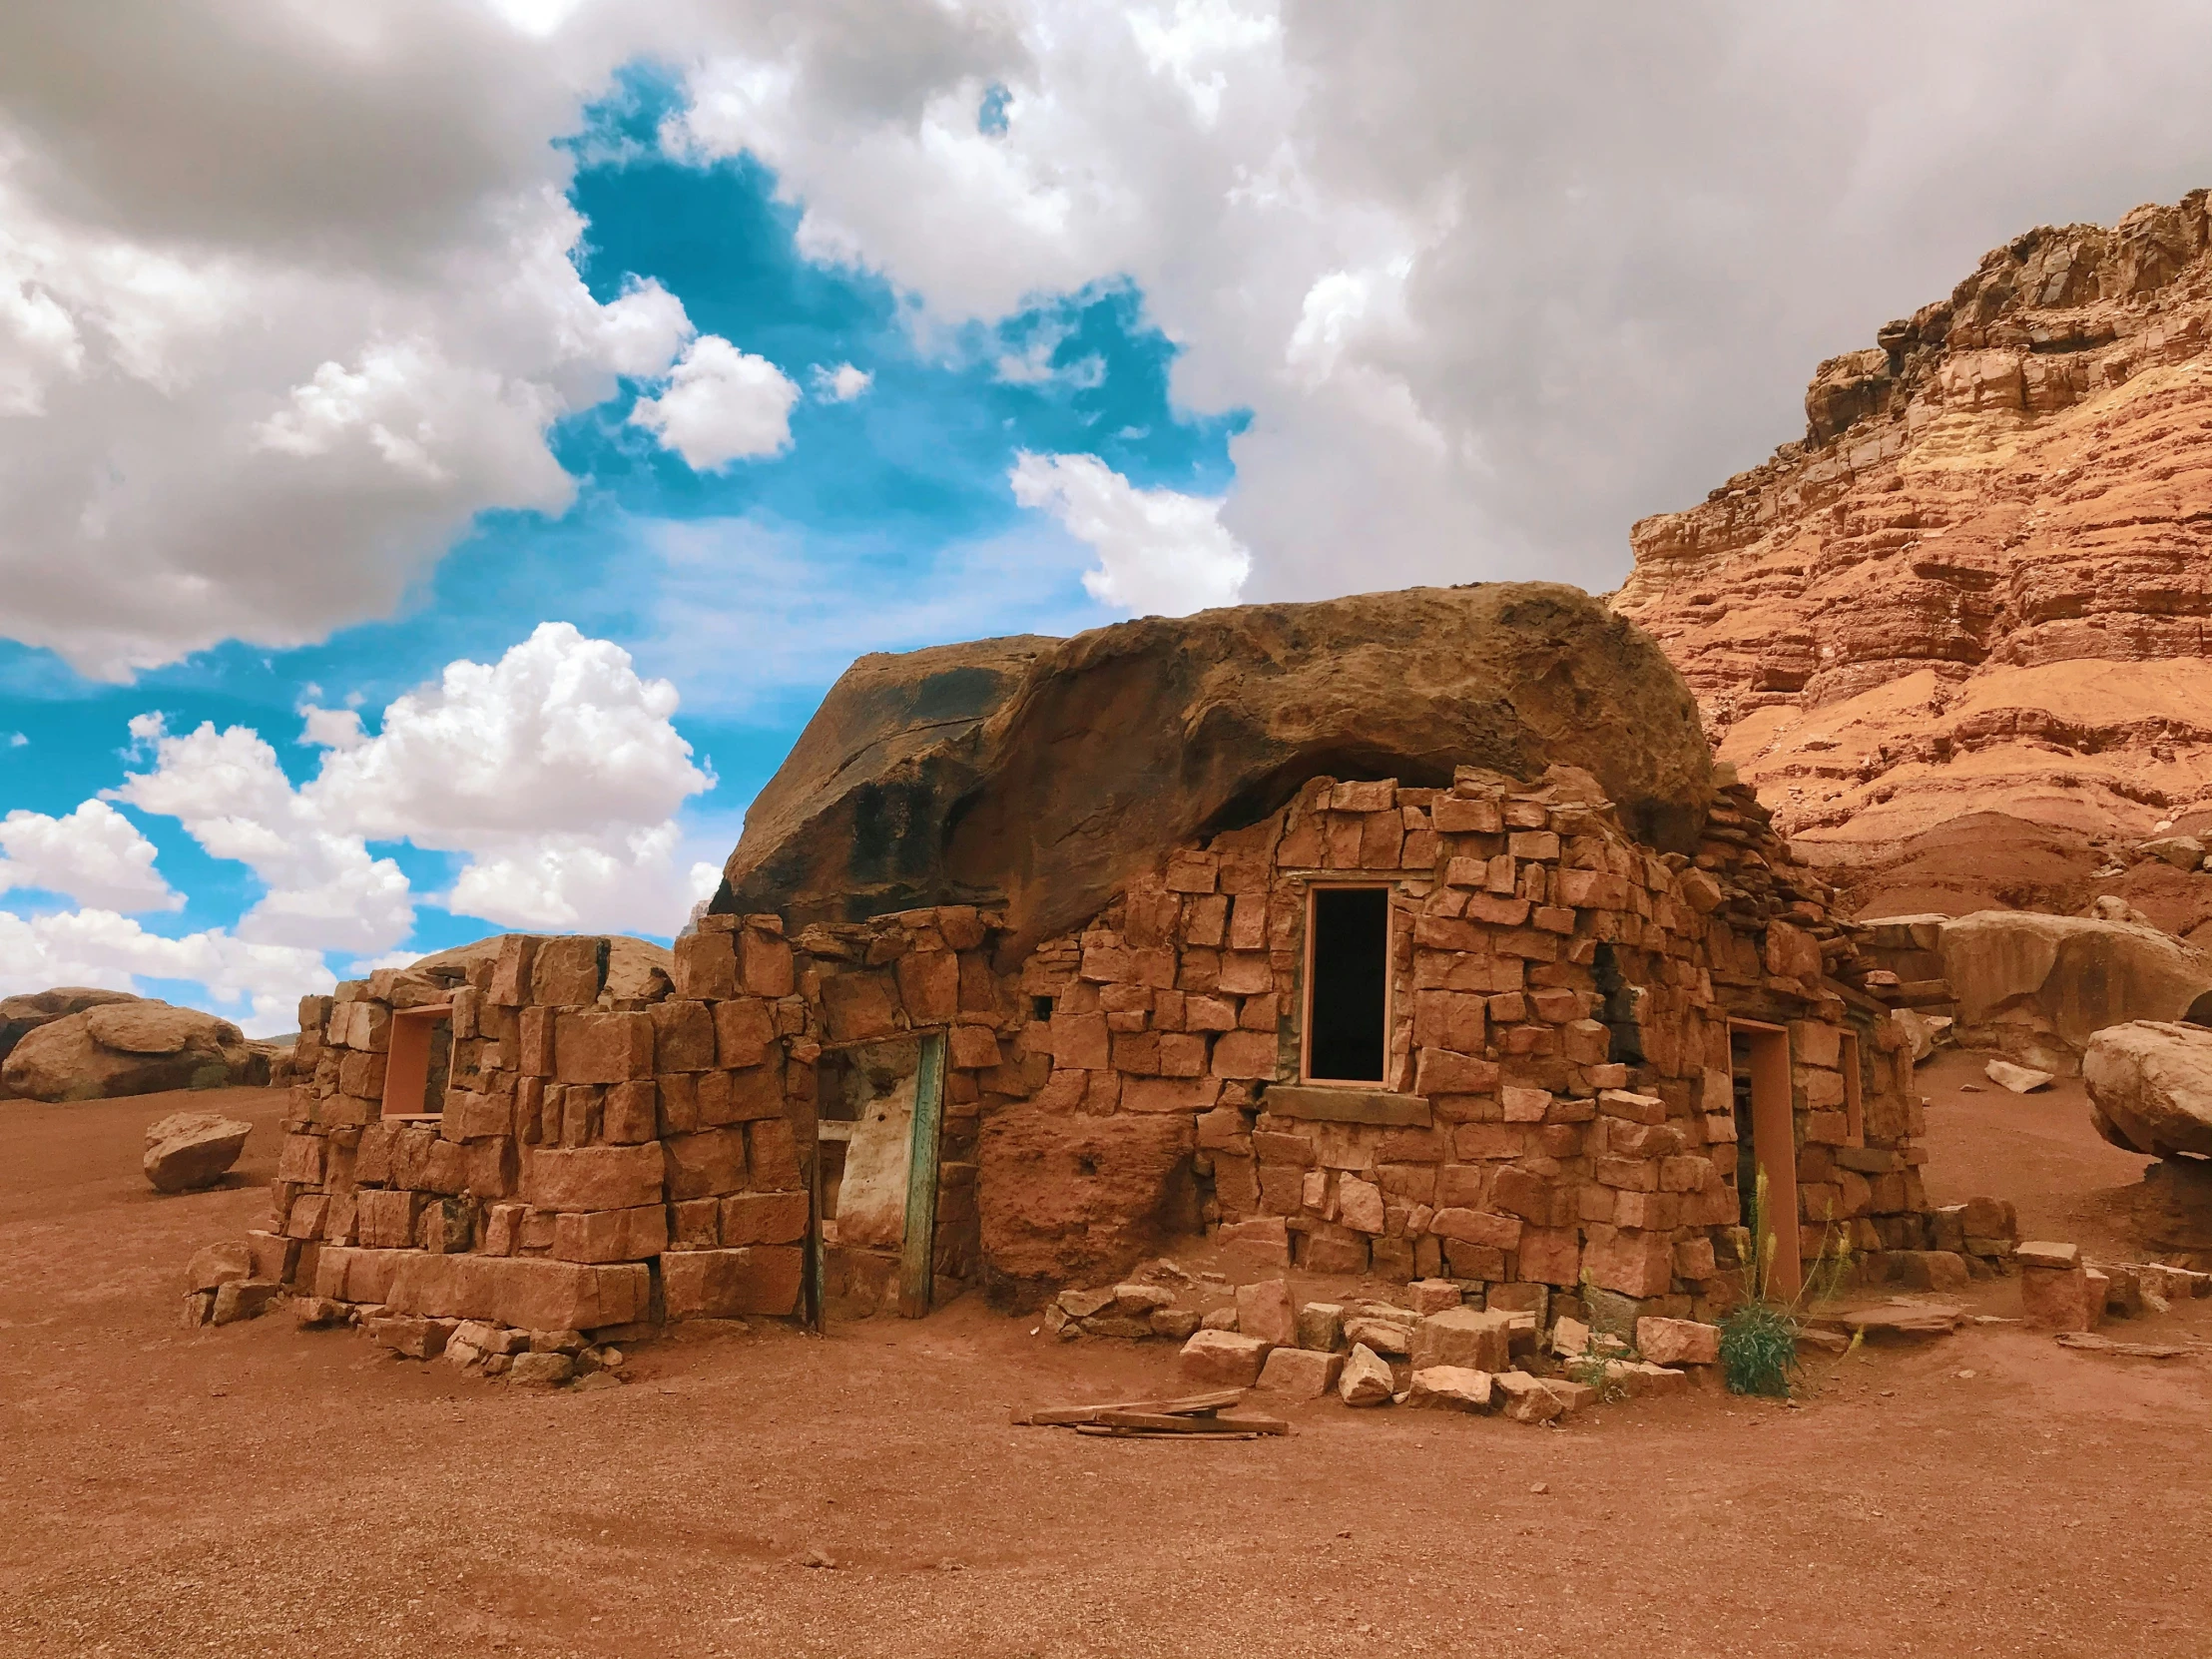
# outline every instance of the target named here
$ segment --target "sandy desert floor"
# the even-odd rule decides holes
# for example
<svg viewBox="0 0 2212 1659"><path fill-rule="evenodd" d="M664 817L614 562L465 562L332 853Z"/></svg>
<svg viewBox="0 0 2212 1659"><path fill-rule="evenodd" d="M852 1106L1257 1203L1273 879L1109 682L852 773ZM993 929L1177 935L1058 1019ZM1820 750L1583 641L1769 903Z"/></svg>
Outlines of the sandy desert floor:
<svg viewBox="0 0 2212 1659"><path fill-rule="evenodd" d="M1294 1408L1292 1438L1215 1444L1104 1440L1007 1424L1014 1406L1175 1391L1172 1345L1059 1344L966 1298L923 1322L865 1321L818 1339L782 1332L638 1348L624 1388L539 1395L384 1357L353 1332L299 1333L281 1316L214 1331L179 1328L175 1279L190 1251L260 1221L281 1093L235 1091L188 1102L242 1111L262 1124L234 1186L178 1199L152 1195L136 1169L141 1131L174 1097L56 1107L0 1101L0 1652L9 1655L620 1655L938 1656L1428 1654L1597 1655L2108 1655L2168 1659L2212 1653L2203 1564L2212 1539L2212 1363L2094 1358L2005 1326L1816 1364L1808 1396L1791 1408L1708 1393L1601 1408L1563 1428L1317 1403ZM2094 1141L2071 1085L2044 1099L1958 1091L1977 1068L1952 1056L1926 1071L1935 1197L2012 1196L2028 1230L2105 1246L2119 1190L2141 1165ZM2110 1334L2212 1337L2212 1300ZM2016 1313L2016 1280L1974 1288L1981 1312Z"/></svg>

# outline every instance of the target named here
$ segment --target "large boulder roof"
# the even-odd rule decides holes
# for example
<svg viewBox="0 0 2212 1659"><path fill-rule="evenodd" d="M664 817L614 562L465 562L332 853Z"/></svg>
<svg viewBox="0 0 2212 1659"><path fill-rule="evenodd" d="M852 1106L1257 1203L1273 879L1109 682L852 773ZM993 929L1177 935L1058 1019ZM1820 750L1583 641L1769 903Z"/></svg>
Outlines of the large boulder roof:
<svg viewBox="0 0 2212 1659"><path fill-rule="evenodd" d="M1166 845L1265 818L1314 776L1447 786L1457 765L1478 765L1531 780L1557 762L1593 773L1640 837L1659 847L1691 848L1713 795L1712 763L1693 698L1654 640L1578 589L1554 584L1489 584L1212 610L1182 619L1146 618L1059 640L1024 636L860 658L831 689L785 763L754 803L712 907L717 912L780 911L795 922L841 920L931 903L1003 903L1016 942L1026 943L1082 922Z"/></svg>

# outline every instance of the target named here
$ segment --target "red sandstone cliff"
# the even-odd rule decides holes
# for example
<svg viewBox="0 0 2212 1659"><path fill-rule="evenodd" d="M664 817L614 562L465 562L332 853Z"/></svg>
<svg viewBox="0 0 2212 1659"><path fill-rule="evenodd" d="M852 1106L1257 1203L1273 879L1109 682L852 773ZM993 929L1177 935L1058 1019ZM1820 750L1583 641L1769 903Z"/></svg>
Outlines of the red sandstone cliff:
<svg viewBox="0 0 2212 1659"><path fill-rule="evenodd" d="M1716 743L1800 846L1872 914L2009 906L2072 911L2099 893L2119 893L2174 931L2212 930L2212 876L2133 856L2133 844L2164 830L2212 829L2212 201L2199 190L2172 207L2139 207L2113 227L2038 228L1995 251L1948 297L1879 329L1875 346L1822 362L1807 392L1808 433L1686 511L1646 518L1632 529L1635 569L1613 603L1658 636L1697 694Z"/></svg>

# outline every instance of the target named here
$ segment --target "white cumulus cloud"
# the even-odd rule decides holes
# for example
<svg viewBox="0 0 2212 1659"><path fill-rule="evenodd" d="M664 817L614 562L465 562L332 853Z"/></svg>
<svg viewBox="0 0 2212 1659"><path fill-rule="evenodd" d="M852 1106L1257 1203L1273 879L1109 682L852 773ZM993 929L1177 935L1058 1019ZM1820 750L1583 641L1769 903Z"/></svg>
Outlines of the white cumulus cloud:
<svg viewBox="0 0 2212 1659"><path fill-rule="evenodd" d="M812 371L811 380L817 398L822 401L838 402L850 401L867 391L872 384L873 375L848 362L833 365L817 365Z"/></svg>
<svg viewBox="0 0 2212 1659"><path fill-rule="evenodd" d="M12 991L76 984L144 992L143 978L199 982L219 1007L244 1002L239 1018L249 1034L266 1035L296 1029L296 998L327 991L336 983L317 950L242 940L224 929L206 929L172 939L149 932L135 919L105 908L88 907L27 918L0 909L0 986Z"/></svg>
<svg viewBox="0 0 2212 1659"><path fill-rule="evenodd" d="M158 849L128 819L101 800L89 800L61 819L22 810L9 812L0 826L0 892L16 887L62 893L83 905L123 912L179 909L185 901L154 868Z"/></svg>
<svg viewBox="0 0 2212 1659"><path fill-rule="evenodd" d="M630 420L655 434L664 448L677 452L694 471L715 471L737 460L777 454L790 443L789 412L801 395L798 386L768 359L744 352L718 335L696 337L669 375L665 391L638 400Z"/></svg>
<svg viewBox="0 0 2212 1659"><path fill-rule="evenodd" d="M1049 512L1069 533L1092 548L1100 564L1083 575L1084 586L1099 602L1133 614L1183 615L1196 610L1235 603L1252 568L1251 554L1221 523L1222 500L1162 489L1139 489L1092 454L1042 455L1024 452L1008 476L1019 504Z"/></svg>

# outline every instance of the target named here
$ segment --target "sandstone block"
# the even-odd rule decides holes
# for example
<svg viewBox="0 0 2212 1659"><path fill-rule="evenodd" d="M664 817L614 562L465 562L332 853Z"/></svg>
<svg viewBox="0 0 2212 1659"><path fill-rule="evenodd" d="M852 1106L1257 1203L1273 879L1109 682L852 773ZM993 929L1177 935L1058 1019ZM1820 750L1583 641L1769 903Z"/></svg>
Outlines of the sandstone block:
<svg viewBox="0 0 2212 1659"><path fill-rule="evenodd" d="M667 1195L673 1202L718 1197L746 1190L750 1184L745 1131L737 1126L671 1137L657 1145L664 1164Z"/></svg>
<svg viewBox="0 0 2212 1659"><path fill-rule="evenodd" d="M148 1128L142 1166L147 1179L157 1192L172 1193L201 1189L219 1183L237 1161L252 1130L252 1123L215 1113L189 1112L167 1115Z"/></svg>
<svg viewBox="0 0 2212 1659"><path fill-rule="evenodd" d="M1439 1366L1463 1368L1486 1373L1504 1372L1509 1363L1511 1315L1460 1307L1422 1318L1413 1331L1408 1353L1415 1371Z"/></svg>
<svg viewBox="0 0 2212 1659"><path fill-rule="evenodd" d="M1492 1389L1505 1416L1514 1421L1536 1424L1550 1421L1562 1414L1565 1407L1559 1395L1546 1385L1546 1381L1521 1372L1503 1371L1491 1377Z"/></svg>
<svg viewBox="0 0 2212 1659"><path fill-rule="evenodd" d="M663 1288L670 1319L763 1316L785 1317L797 1311L802 1282L803 1252L798 1246L762 1246L674 1253L662 1258Z"/></svg>
<svg viewBox="0 0 2212 1659"><path fill-rule="evenodd" d="M1356 1345L1343 1362L1337 1385L1339 1395L1345 1404L1357 1407L1378 1406L1388 1402L1396 1391L1394 1376L1388 1364L1372 1350L1363 1345Z"/></svg>
<svg viewBox="0 0 2212 1659"><path fill-rule="evenodd" d="M1342 1356L1303 1348L1281 1347L1268 1354L1255 1386L1261 1391L1297 1398L1317 1397L1331 1390L1337 1383L1343 1365Z"/></svg>
<svg viewBox="0 0 2212 1659"><path fill-rule="evenodd" d="M713 1040L708 1065L737 1070L760 1066L768 1060L777 1042L776 1025L769 1003L750 998L716 1004L712 1012Z"/></svg>
<svg viewBox="0 0 2212 1659"><path fill-rule="evenodd" d="M1287 1347L1297 1342L1297 1318L1286 1281L1278 1279L1238 1287L1236 1293L1239 1333L1275 1346Z"/></svg>
<svg viewBox="0 0 2212 1659"><path fill-rule="evenodd" d="M1341 1225L1356 1232L1372 1235L1382 1235L1385 1226L1385 1207L1381 1189L1376 1184L1347 1174L1340 1179L1338 1186L1338 1219Z"/></svg>
<svg viewBox="0 0 2212 1659"><path fill-rule="evenodd" d="M1229 1332L1202 1330L1193 1335L1179 1353L1179 1373L1184 1380L1197 1385L1217 1387L1250 1387L1257 1382L1264 1364L1274 1345L1257 1338Z"/></svg>
<svg viewBox="0 0 2212 1659"><path fill-rule="evenodd" d="M1485 1413L1493 1407L1492 1376L1483 1372L1460 1367L1440 1366L1413 1370L1406 1400L1409 1407Z"/></svg>
<svg viewBox="0 0 2212 1659"><path fill-rule="evenodd" d="M720 1234L722 1243L735 1247L740 1246L795 1243L807 1237L810 1205L808 1195L803 1191L738 1194L720 1201Z"/></svg>
<svg viewBox="0 0 2212 1659"><path fill-rule="evenodd" d="M572 935L539 939L532 968L530 1000L536 1004L566 1008L588 1006L596 1001L604 988L611 951L610 941L602 935Z"/></svg>
<svg viewBox="0 0 2212 1659"><path fill-rule="evenodd" d="M516 1386L548 1388L569 1382L575 1375L575 1364L571 1357L557 1352L528 1352L513 1356L505 1375L509 1382Z"/></svg>
<svg viewBox="0 0 2212 1659"><path fill-rule="evenodd" d="M666 1205L658 1204L611 1211L561 1213L556 1220L553 1250L555 1259L594 1264L647 1261L663 1253L668 1245Z"/></svg>
<svg viewBox="0 0 2212 1659"><path fill-rule="evenodd" d="M555 1018L555 1075L566 1084L607 1084L651 1077L654 1070L654 1022L649 1014L637 1012L574 1011L563 1009Z"/></svg>
<svg viewBox="0 0 2212 1659"><path fill-rule="evenodd" d="M2088 1332L2096 1326L2102 1307L2093 1305L2089 1271L2078 1264L2066 1268L2026 1267L2021 1274L2022 1319L2033 1328L2055 1332Z"/></svg>
<svg viewBox="0 0 2212 1659"><path fill-rule="evenodd" d="M1636 1347L1647 1362L1663 1367L1718 1364L1720 1331L1717 1326L1682 1320L1646 1317L1636 1322Z"/></svg>
<svg viewBox="0 0 2212 1659"><path fill-rule="evenodd" d="M522 1197L536 1209L555 1211L594 1211L633 1208L661 1202L664 1196L664 1145L673 1143L529 1149L522 1163Z"/></svg>
<svg viewBox="0 0 2212 1659"><path fill-rule="evenodd" d="M1414 1313L1423 1316L1442 1312L1462 1305L1463 1298L1459 1287L1450 1281L1438 1279L1424 1279L1412 1282L1407 1287L1409 1305Z"/></svg>
<svg viewBox="0 0 2212 1659"><path fill-rule="evenodd" d="M1341 1305L1315 1302L1303 1305L1297 1314L1296 1341L1300 1348L1321 1352L1333 1352L1344 1345L1344 1311Z"/></svg>

